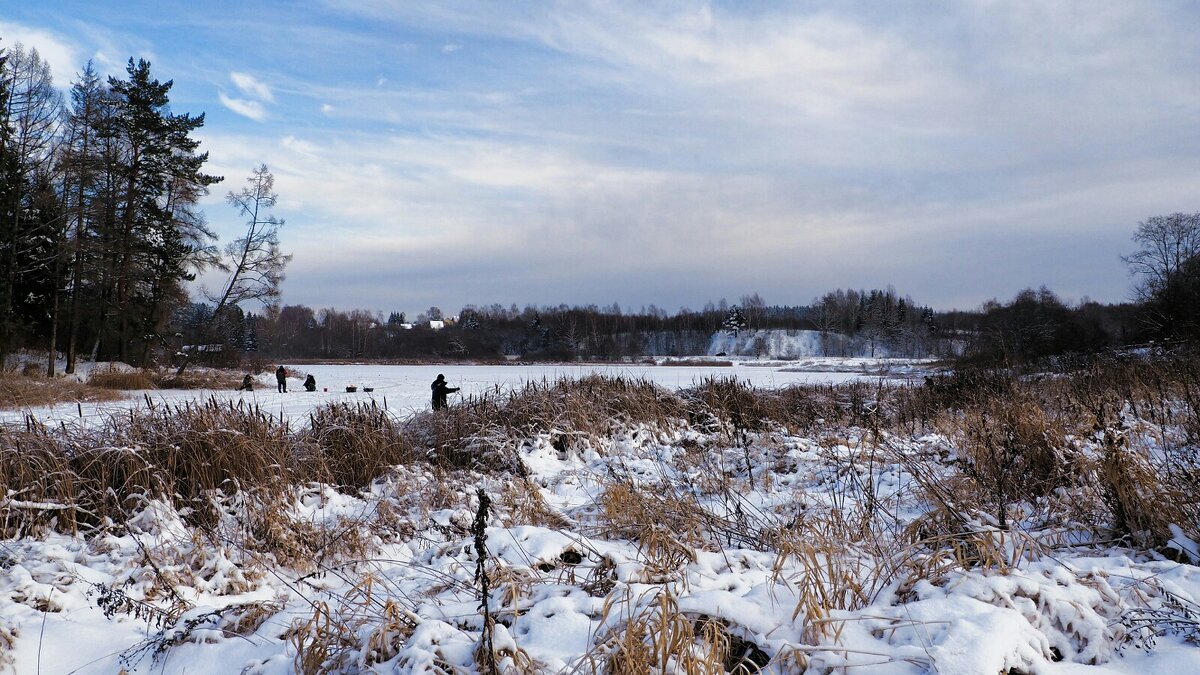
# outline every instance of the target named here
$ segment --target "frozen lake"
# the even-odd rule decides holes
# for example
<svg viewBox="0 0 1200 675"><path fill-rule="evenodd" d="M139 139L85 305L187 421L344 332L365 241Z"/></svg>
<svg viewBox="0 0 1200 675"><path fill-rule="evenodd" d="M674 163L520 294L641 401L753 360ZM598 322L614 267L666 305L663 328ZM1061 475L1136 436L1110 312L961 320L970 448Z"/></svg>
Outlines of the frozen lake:
<svg viewBox="0 0 1200 675"><path fill-rule="evenodd" d="M273 373L265 373L256 379L256 390L247 393L228 390L158 390L129 392L126 399L101 403L69 404L23 410L0 411L0 421L18 421L29 415L48 423L80 421L91 422L134 407L145 407L147 398L154 404L178 405L193 400L243 401L261 406L264 410L285 417L304 417L315 407L333 401L378 401L400 416L430 408L430 383L442 372L451 386L462 390L449 398L452 405L468 396L497 388L507 391L521 388L527 382L581 377L591 374L644 378L672 390L689 387L710 376L735 377L760 388L776 388L798 383L833 383L859 379L879 379L865 370L874 370L881 362L864 359L811 359L804 362L738 363L730 367L708 366L670 366L634 364L527 365L317 365L289 366L288 393L277 393ZM317 392L305 392L301 384L306 373L312 373L318 382ZM346 393L346 386L358 386L357 393ZM363 392L363 387L373 388L373 392Z"/></svg>

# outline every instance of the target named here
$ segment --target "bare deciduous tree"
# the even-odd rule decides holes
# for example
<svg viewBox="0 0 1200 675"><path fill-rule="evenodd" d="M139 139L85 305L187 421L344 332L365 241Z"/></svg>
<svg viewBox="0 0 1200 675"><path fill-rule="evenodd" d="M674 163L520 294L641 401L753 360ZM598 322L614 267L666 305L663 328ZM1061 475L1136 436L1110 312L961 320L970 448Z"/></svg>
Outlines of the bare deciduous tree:
<svg viewBox="0 0 1200 675"><path fill-rule="evenodd" d="M1140 278L1135 288L1139 298L1148 308L1147 317L1153 328L1165 337L1174 337L1183 332L1188 322L1194 322L1197 309L1184 299L1187 271L1196 268L1195 262L1200 254L1200 213L1175 213L1167 216L1154 216L1140 223L1133 237L1140 249L1121 259L1129 265L1131 274Z"/></svg>
<svg viewBox="0 0 1200 675"><path fill-rule="evenodd" d="M277 204L278 196L274 189L274 177L264 164L253 170L244 187L238 192L229 191L225 200L247 219L245 235L228 243L216 265L229 275L219 294L207 295L215 303L212 322L214 327L220 326L228 310L244 302L257 301L269 306L277 302L280 294L279 286L284 278L284 269L293 256L280 252L278 231L285 223L268 212ZM186 356L178 371L181 374L189 363Z"/></svg>

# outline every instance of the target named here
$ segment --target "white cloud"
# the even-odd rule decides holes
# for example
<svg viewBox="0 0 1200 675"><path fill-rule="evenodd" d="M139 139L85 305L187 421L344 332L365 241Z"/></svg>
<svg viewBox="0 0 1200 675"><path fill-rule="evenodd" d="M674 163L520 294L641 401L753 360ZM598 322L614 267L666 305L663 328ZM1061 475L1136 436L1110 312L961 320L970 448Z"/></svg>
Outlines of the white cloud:
<svg viewBox="0 0 1200 675"><path fill-rule="evenodd" d="M320 112L325 115L330 115L336 110L333 105L325 103L320 106Z"/></svg>
<svg viewBox="0 0 1200 675"><path fill-rule="evenodd" d="M441 48L441 52L444 54L449 54L457 51L461 49L463 45L455 43L445 43Z"/></svg>
<svg viewBox="0 0 1200 675"><path fill-rule="evenodd" d="M69 87L77 72L81 70L84 64L78 55L82 50L62 36L47 30L32 28L13 23L0 21L0 37L4 38L0 44L0 48L9 48L21 42L27 50L35 48L43 60L49 64L55 85L64 89Z"/></svg>
<svg viewBox="0 0 1200 675"><path fill-rule="evenodd" d="M228 96L223 92L219 92L218 97L220 102L231 111L255 121L264 121L267 117L267 113L261 102L250 100L234 98Z"/></svg>
<svg viewBox="0 0 1200 675"><path fill-rule="evenodd" d="M230 73L230 77L234 84L243 94L264 102L274 102L274 97L270 87L250 74L235 71Z"/></svg>
<svg viewBox="0 0 1200 675"><path fill-rule="evenodd" d="M965 306L1047 282L1052 289L1118 300L1127 284L1119 255L1137 221L1151 214L1194 208L1194 185L1200 180L1195 130L1198 51L1186 30L1194 21L1169 17L1161 8L1125 7L1080 13L1064 5L961 4L946 12L844 6L810 13L807 10L740 10L727 3L710 9L648 3L560 3L533 12L489 3L420 5L396 2L392 20L449 39L444 52L483 35L518 48L488 51L497 60L484 81L468 66L424 89L419 76L389 89L370 86L382 76L370 58L332 82L288 81L314 103L337 100L338 128L286 138L286 129L255 146L251 138L214 147L213 158L268 162L276 177L303 273L289 278L289 301L387 306L396 271L422 267L431 279L451 263L488 272L438 277L436 283L416 275L407 280L413 292L430 296L455 286L460 300L565 302L632 298L670 304L724 285L730 295L754 289L774 301L803 302L830 287L895 284L921 301ZM382 281L356 291L338 275L352 273ZM348 11L379 11L389 5L346 1Z"/></svg>

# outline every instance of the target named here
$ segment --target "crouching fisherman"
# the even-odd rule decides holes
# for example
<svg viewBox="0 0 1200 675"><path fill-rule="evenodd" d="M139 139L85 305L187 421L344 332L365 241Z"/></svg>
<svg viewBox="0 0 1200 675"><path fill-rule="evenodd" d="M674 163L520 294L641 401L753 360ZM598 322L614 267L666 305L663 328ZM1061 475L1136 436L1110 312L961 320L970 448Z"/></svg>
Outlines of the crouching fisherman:
<svg viewBox="0 0 1200 675"><path fill-rule="evenodd" d="M317 384L314 376L310 372L307 376L303 384L305 390L309 392L313 392L316 390Z"/></svg>

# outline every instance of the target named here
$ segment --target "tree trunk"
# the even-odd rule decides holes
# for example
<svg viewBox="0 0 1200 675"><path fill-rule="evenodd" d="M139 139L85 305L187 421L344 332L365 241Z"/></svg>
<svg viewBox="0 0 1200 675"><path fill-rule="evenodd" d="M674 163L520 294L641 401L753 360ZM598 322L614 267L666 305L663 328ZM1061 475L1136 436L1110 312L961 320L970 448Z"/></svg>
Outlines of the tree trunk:
<svg viewBox="0 0 1200 675"><path fill-rule="evenodd" d="M50 320L50 331L48 347L49 351L47 367L47 377L55 377L57 350L57 335L59 311L59 293L57 281L57 276L59 264L56 260L55 271L55 277L56 281L55 288L53 295Z"/></svg>

